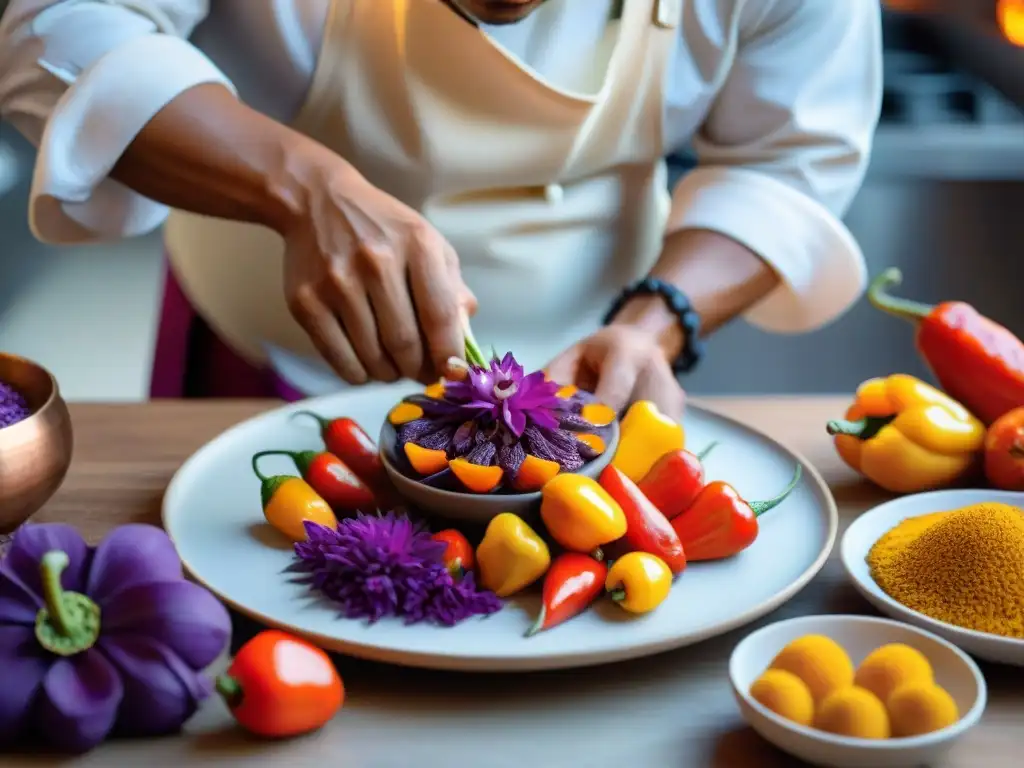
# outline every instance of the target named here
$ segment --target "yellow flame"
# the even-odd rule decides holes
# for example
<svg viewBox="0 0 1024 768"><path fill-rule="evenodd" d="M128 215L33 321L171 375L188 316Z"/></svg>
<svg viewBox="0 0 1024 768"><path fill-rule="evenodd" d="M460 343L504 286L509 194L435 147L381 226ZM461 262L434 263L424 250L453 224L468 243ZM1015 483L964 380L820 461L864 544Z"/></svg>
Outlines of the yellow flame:
<svg viewBox="0 0 1024 768"><path fill-rule="evenodd" d="M996 8L997 19L1002 33L1011 44L1024 47L1024 0L998 0Z"/></svg>

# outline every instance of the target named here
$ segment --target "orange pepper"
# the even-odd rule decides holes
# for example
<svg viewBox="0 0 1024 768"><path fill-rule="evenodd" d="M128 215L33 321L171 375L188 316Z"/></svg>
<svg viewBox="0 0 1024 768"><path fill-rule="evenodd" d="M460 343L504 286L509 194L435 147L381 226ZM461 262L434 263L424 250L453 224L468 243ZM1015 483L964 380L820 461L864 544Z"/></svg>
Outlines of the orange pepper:
<svg viewBox="0 0 1024 768"><path fill-rule="evenodd" d="M576 435L577 440L578 440L586 445L595 453L599 455L603 453L606 449L606 443L599 435L582 433Z"/></svg>
<svg viewBox="0 0 1024 768"><path fill-rule="evenodd" d="M623 510L597 481L582 475L561 473L548 482L542 489L541 517L550 535L564 548L573 551L588 553L620 538L626 533L627 523Z"/></svg>
<svg viewBox="0 0 1024 768"><path fill-rule="evenodd" d="M444 470L448 464L447 454L444 450L424 448L408 441L404 446L404 452L414 470L421 475L428 476Z"/></svg>
<svg viewBox="0 0 1024 768"><path fill-rule="evenodd" d="M561 468L558 462L539 458L528 454L517 471L513 483L516 489L523 492L533 492L539 490L560 472Z"/></svg>
<svg viewBox="0 0 1024 768"><path fill-rule="evenodd" d="M591 403L583 406L581 410L580 416L591 424L599 428L608 426L615 420L617 415L614 409L606 405L599 403Z"/></svg>
<svg viewBox="0 0 1024 768"><path fill-rule="evenodd" d="M390 423L396 426L404 424L420 418L424 415L423 409L416 404L403 402L395 406L389 413L388 418Z"/></svg>
<svg viewBox="0 0 1024 768"><path fill-rule="evenodd" d="M448 465L457 479L471 492L481 494L490 493L500 484L503 476L503 470L498 466L483 466L474 464L463 458L450 460Z"/></svg>

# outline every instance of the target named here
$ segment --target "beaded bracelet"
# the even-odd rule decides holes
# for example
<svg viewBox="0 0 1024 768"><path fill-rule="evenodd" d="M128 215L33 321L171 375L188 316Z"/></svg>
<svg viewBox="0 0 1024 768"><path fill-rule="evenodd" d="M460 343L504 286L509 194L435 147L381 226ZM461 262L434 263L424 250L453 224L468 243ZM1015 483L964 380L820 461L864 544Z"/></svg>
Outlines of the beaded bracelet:
<svg viewBox="0 0 1024 768"><path fill-rule="evenodd" d="M632 284L623 290L605 315L603 321L603 325L609 325L629 300L637 296L652 295L659 295L676 318L683 332L683 348L672 365L672 371L678 375L691 372L704 356L704 341L699 338L700 328L700 318L686 294L675 285L653 277L646 277Z"/></svg>

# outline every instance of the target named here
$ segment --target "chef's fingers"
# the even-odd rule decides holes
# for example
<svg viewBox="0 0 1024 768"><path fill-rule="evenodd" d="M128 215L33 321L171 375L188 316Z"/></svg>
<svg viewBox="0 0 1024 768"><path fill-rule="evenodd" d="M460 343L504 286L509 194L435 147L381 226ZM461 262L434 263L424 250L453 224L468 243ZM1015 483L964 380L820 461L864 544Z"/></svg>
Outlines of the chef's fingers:
<svg viewBox="0 0 1024 768"><path fill-rule="evenodd" d="M547 377L561 386L565 386L577 384L578 373L580 368L582 351L580 345L576 344L560 354L544 367Z"/></svg>
<svg viewBox="0 0 1024 768"><path fill-rule="evenodd" d="M594 395L599 401L619 411L624 410L631 400L643 362L635 351L621 344L612 344L605 349L598 365L594 365L598 373Z"/></svg>
<svg viewBox="0 0 1024 768"><path fill-rule="evenodd" d="M334 270L329 275L325 301L340 319L354 349L370 378L380 381L393 382L399 378L397 370L385 353L380 342L376 320L365 288L355 274Z"/></svg>
<svg viewBox="0 0 1024 768"><path fill-rule="evenodd" d="M677 421L681 421L685 410L685 392L668 364L660 360L656 360L640 373L633 395L633 400L648 400L656 404L661 412Z"/></svg>
<svg viewBox="0 0 1024 768"><path fill-rule="evenodd" d="M465 358L465 346L463 326L465 315L461 312L459 290L462 286L453 280L452 262L458 260L450 246L434 229L429 231L414 239L408 256L410 284L421 331L426 339L429 348L426 355L438 376L447 368L448 360L453 357Z"/></svg>
<svg viewBox="0 0 1024 768"><path fill-rule="evenodd" d="M309 336L314 345L323 358L342 379L351 385L361 385L368 381L368 375L358 358L333 311L320 297L313 286L307 285L299 288L289 302L292 313L296 320Z"/></svg>
<svg viewBox="0 0 1024 768"><path fill-rule="evenodd" d="M358 268L375 315L379 338L387 354L396 365L401 376L414 379L419 375L424 359L424 349L406 275L405 259L388 248L364 248L360 253Z"/></svg>

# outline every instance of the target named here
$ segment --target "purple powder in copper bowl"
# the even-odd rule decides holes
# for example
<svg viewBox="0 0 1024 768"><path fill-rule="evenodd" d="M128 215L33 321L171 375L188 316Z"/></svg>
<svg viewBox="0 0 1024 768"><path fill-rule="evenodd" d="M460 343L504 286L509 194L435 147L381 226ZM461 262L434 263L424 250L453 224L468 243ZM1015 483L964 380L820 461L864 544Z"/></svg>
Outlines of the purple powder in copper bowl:
<svg viewBox="0 0 1024 768"><path fill-rule="evenodd" d="M9 385L0 380L0 429L14 425L29 417L31 412L25 399L19 392Z"/></svg>

